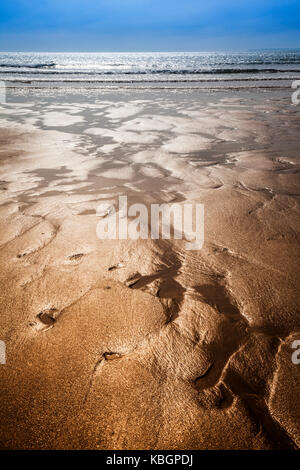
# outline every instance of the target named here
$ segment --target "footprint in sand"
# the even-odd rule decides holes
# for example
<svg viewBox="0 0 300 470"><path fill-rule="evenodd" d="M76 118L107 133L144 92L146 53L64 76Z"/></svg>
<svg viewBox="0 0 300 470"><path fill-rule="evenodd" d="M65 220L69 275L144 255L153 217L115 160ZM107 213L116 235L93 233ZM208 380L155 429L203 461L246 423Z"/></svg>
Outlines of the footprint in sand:
<svg viewBox="0 0 300 470"><path fill-rule="evenodd" d="M45 310L41 312L36 316L36 320L29 323L29 324L34 330L38 331L42 331L44 332L53 327L56 321L58 310L55 308L51 308Z"/></svg>
<svg viewBox="0 0 300 470"><path fill-rule="evenodd" d="M106 361L110 361L120 359L122 357L121 354L113 352L105 352L103 355L103 356Z"/></svg>
<svg viewBox="0 0 300 470"><path fill-rule="evenodd" d="M69 260L72 261L77 261L81 259L84 255L83 253L79 253L69 256Z"/></svg>
<svg viewBox="0 0 300 470"><path fill-rule="evenodd" d="M120 262L121 263L117 263L117 264L112 266L108 268L108 271L112 271L117 269L124 268L125 266L124 264Z"/></svg>
<svg viewBox="0 0 300 470"><path fill-rule="evenodd" d="M125 282L125 285L131 288L140 280L141 280L142 276L139 272L135 272L129 276Z"/></svg>

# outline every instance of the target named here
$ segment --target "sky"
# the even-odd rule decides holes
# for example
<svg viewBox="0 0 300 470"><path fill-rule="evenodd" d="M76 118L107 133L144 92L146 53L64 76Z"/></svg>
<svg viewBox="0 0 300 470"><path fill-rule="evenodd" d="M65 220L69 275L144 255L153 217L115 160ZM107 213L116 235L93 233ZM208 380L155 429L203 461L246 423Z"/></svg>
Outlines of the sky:
<svg viewBox="0 0 300 470"><path fill-rule="evenodd" d="M0 51L7 51L80 52L193 51L212 51L241 50L265 48L300 48L300 0L128 0L1 0L0 9Z"/></svg>

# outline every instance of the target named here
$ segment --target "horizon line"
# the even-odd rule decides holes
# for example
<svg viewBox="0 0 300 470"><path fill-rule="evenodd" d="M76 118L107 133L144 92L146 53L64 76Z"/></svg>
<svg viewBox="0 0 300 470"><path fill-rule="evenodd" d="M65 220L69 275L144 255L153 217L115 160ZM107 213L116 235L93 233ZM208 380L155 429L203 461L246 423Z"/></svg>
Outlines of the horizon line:
<svg viewBox="0 0 300 470"><path fill-rule="evenodd" d="M67 50L63 51L51 50L44 50L40 51L34 50L23 50L0 51L0 53L50 53L63 54L67 53L72 54L80 53L87 54L106 54L118 53L129 54L134 53L138 54L157 53L184 53L188 54L193 53L213 53L236 52L245 52L268 51L300 51L300 47L277 47L267 48L262 47L262 48L233 49L225 49L203 50L180 50L168 50L128 51L115 51L117 50L109 51L87 51L89 50L81 51L74 51Z"/></svg>

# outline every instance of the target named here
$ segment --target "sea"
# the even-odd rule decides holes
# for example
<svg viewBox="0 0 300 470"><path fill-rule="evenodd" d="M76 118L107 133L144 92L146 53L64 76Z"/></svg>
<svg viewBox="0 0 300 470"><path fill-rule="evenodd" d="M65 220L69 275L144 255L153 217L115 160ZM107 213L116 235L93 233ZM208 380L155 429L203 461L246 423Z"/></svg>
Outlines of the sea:
<svg viewBox="0 0 300 470"><path fill-rule="evenodd" d="M199 52L119 53L13 53L4 52L0 53L0 80L5 82L6 86L14 88L23 87L32 87L36 88L51 87L132 88L205 88L211 89L242 88L290 88L292 80L300 80L300 50L290 50L234 52Z"/></svg>

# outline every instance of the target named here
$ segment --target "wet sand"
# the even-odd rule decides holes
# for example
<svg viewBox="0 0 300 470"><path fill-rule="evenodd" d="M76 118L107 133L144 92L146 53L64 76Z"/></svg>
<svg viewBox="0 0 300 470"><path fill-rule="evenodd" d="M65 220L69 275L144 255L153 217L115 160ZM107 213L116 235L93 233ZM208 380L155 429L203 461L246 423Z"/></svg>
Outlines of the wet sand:
<svg viewBox="0 0 300 470"><path fill-rule="evenodd" d="M6 342L7 365L0 365L0 446L4 449L294 449L300 446L299 366L292 363L292 342L300 339L299 299L300 259L299 107L291 106L288 96L247 94L243 96L214 94L204 97L197 93L183 95L165 92L149 94L109 94L88 99L81 95L77 101L68 96L50 100L33 96L17 97L1 107L0 131L0 267L0 339ZM184 240L101 240L96 235L97 207L105 201L115 205L120 195L127 195L129 203L203 203L205 208L205 241L202 250L187 251Z"/></svg>

